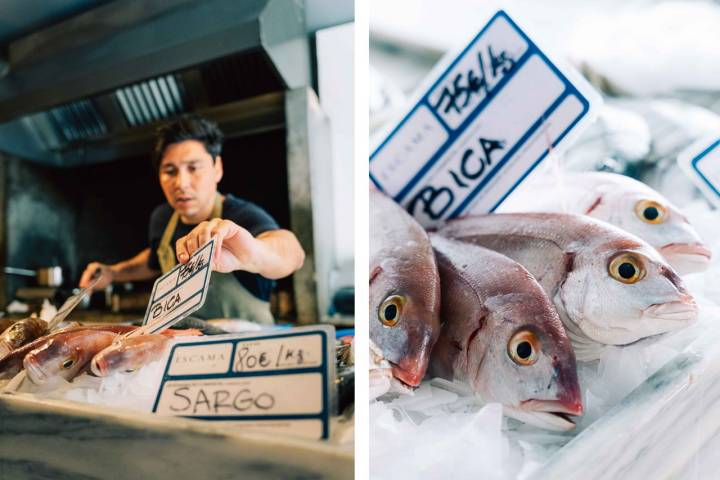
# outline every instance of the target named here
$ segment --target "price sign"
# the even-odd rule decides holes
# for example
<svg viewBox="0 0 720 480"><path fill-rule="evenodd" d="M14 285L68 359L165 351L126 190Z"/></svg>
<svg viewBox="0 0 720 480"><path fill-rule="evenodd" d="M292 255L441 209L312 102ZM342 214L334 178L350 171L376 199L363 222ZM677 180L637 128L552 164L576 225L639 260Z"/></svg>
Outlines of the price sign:
<svg viewBox="0 0 720 480"><path fill-rule="evenodd" d="M311 438L329 438L329 419L333 397L331 387L334 376L334 329L330 326L296 328L280 333L255 334L242 336L231 335L206 339L195 339L175 344L171 351L153 411L161 414L182 416L270 429Z"/></svg>
<svg viewBox="0 0 720 480"><path fill-rule="evenodd" d="M713 203L716 207L720 208L720 134L700 140L689 147L678 156L678 162L685 172L695 184L703 193L707 199Z"/></svg>
<svg viewBox="0 0 720 480"><path fill-rule="evenodd" d="M168 328L202 307L205 301L211 273L211 265L215 244L215 237L194 253L186 264L180 264L159 278L154 285L149 304L147 308L142 328L136 330L127 336L155 333Z"/></svg>
<svg viewBox="0 0 720 480"><path fill-rule="evenodd" d="M516 24L504 11L499 11L459 54L446 60L431 78L419 99L397 125L386 135L370 157L370 177L378 188L391 196L426 227L465 213L485 213L493 211L547 155L551 149L560 150L566 147L572 137L577 136L594 117L600 97L580 75L569 69L561 70Z"/></svg>

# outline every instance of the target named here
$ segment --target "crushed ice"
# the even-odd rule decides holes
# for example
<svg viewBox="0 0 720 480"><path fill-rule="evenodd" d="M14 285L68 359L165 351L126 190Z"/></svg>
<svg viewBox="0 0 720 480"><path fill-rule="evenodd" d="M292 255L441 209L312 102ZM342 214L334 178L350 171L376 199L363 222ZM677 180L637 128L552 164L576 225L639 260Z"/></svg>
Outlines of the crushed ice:
<svg viewBox="0 0 720 480"><path fill-rule="evenodd" d="M700 307L698 322L686 329L657 338L644 340L627 347L606 347L600 359L592 362L578 362L578 372L585 404L585 412L572 432L548 432L502 416L502 408L496 404L484 405L471 395L467 387L440 379L425 380L412 396L392 394L385 395L370 404L370 470L372 478L397 480L407 478L486 478L491 479L526 478L543 465L575 436L622 401L627 395L670 360L709 330L719 328L720 306L714 299L720 299L720 228L717 221L717 212L697 198L682 208L715 255L709 269L702 273L685 276L684 280Z"/></svg>

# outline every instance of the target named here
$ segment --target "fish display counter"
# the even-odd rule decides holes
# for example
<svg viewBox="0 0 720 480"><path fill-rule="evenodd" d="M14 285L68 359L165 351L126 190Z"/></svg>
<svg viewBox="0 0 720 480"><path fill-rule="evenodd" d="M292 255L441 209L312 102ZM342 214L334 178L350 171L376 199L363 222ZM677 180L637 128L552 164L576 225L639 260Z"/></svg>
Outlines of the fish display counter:
<svg viewBox="0 0 720 480"><path fill-rule="evenodd" d="M344 331L338 340L334 328L326 325L217 334L218 327L207 326L208 336L200 329L174 329L144 335L138 327L122 325L61 325L51 332L43 320L34 318L14 323L0 338L0 344L8 344L0 359L0 461L2 478L253 478L349 478L354 472L354 363L352 331Z"/></svg>

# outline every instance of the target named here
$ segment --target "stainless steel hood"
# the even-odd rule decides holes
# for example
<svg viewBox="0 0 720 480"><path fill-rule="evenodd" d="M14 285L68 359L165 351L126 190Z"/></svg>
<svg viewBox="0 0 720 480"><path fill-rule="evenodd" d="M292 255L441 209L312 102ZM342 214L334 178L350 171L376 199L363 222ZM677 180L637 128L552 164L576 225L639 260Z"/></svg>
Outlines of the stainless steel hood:
<svg viewBox="0 0 720 480"><path fill-rule="evenodd" d="M153 131L160 122L181 112L197 112L218 120L229 136L282 127L284 120L282 91L308 85L311 73L309 48L304 23L303 1L287 0L156 0L144 1L118 0L100 6L52 26L29 34L6 45L8 70L0 82L0 151L47 164L66 166L105 161L148 151Z"/></svg>

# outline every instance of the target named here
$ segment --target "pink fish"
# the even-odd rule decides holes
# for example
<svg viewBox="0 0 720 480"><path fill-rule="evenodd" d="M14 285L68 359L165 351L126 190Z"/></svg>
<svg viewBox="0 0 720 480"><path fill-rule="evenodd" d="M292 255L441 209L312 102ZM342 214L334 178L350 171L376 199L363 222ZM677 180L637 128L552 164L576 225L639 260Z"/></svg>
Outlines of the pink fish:
<svg viewBox="0 0 720 480"><path fill-rule="evenodd" d="M500 208L500 212L558 212L584 214L612 224L643 239L659 251L678 273L683 274L707 270L712 254L683 213L666 198L645 184L624 175L602 172L563 173L561 184L552 176L543 177L526 187L518 189Z"/></svg>
<svg viewBox="0 0 720 480"><path fill-rule="evenodd" d="M582 415L583 407L576 369L575 355L555 308L541 287L527 270L516 262L498 253L473 245L431 235L441 279L442 303L441 313L442 327L440 336L432 353L430 373L451 380L468 383L475 394L484 401L501 403L507 415L544 428L564 430L574 428L571 416Z"/></svg>
<svg viewBox="0 0 720 480"><path fill-rule="evenodd" d="M639 238L607 223L583 215L551 213L521 214L517 213L470 216L450 221L438 231L441 235L495 250L517 261L534 276L554 303L574 347L577 359L586 360L597 359L603 344L625 345L647 337L683 328L695 320L698 312L697 305L681 279L655 249Z"/></svg>
<svg viewBox="0 0 720 480"><path fill-rule="evenodd" d="M436 340L439 332L440 284L432 248L426 232L412 217L390 198L375 190L370 190L370 248L369 323L370 341L375 345L375 350L391 367L393 377L409 387L416 387L425 375L432 347Z"/></svg>
<svg viewBox="0 0 720 480"><path fill-rule="evenodd" d="M49 334L39 338L12 351L3 358L0 358L0 379L4 379L12 377L22 370L25 357L32 351L42 346L48 341L63 333L80 330L93 332L98 331L110 332L119 335L127 334L137 329L139 327L125 325L108 324L86 326L80 325L73 325L66 328ZM196 329L176 330L172 329L168 329L161 332L161 334L172 337L177 336L192 336L203 335L200 331Z"/></svg>
<svg viewBox="0 0 720 480"><path fill-rule="evenodd" d="M119 336L115 333L101 330L71 330L58 334L24 356L23 364L29 378L33 383L42 384L57 377L61 377L69 381L82 372L96 354L110 345Z"/></svg>
<svg viewBox="0 0 720 480"><path fill-rule="evenodd" d="M104 377L119 371L123 372L134 371L147 364L162 358L171 336L160 334L150 334L127 338L123 338L109 346L94 356L91 362L91 370L94 375Z"/></svg>

